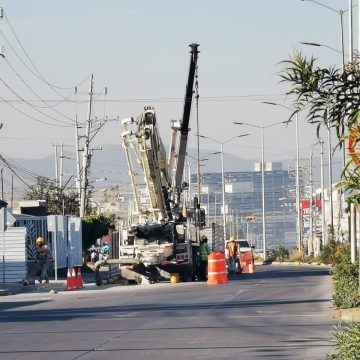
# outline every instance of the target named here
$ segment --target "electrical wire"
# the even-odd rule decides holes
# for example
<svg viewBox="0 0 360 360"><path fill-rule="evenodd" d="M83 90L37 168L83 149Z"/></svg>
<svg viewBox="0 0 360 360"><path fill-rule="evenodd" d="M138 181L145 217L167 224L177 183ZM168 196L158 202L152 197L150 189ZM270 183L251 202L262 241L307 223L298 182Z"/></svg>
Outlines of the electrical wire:
<svg viewBox="0 0 360 360"><path fill-rule="evenodd" d="M3 163L4 165L8 167L8 168L14 175L15 176L23 183L27 186L30 187L30 185L21 178L12 168L8 163L6 159L0 154L0 159Z"/></svg>
<svg viewBox="0 0 360 360"><path fill-rule="evenodd" d="M11 107L22 114L28 117L37 122L39 122L48 125L52 126L59 127L67 128L72 126L74 125L59 125L51 123L38 119L27 113L19 109L12 104L8 102L2 97L0 95L0 100L1 100L6 103Z"/></svg>
<svg viewBox="0 0 360 360"><path fill-rule="evenodd" d="M21 42L15 31L8 18L4 10L3 11L3 16L8 24L12 32L20 47L29 61L32 66L35 70L37 72L38 76L29 69L30 71L42 81L50 87L62 90L66 90L73 89L73 87L60 87L50 83L44 77L31 59ZM88 78L86 78L77 84L76 86L79 86L86 82ZM62 95L56 92L59 96L63 97Z"/></svg>
<svg viewBox="0 0 360 360"><path fill-rule="evenodd" d="M203 101L206 102L229 102L254 101L259 102L269 100L276 101L280 101L289 98L285 95L278 94L280 95L258 95L261 96L267 96L265 97L256 97L252 98L247 96L234 96L226 97L222 96L216 97L205 97L199 98L199 102ZM183 102L183 98L135 98L111 99L105 98L107 99L94 99L93 102L120 103L151 102L155 102L159 103ZM52 99L46 99L45 102L48 103L59 101ZM87 102L87 100L77 100L77 104L82 104ZM9 99L8 102L19 102L19 100ZM27 102L38 102L37 100L29 99L28 98ZM69 102L75 103L76 100L69 100ZM272 98L271 96L277 96Z"/></svg>
<svg viewBox="0 0 360 360"><path fill-rule="evenodd" d="M69 123L55 118L43 112L37 108L32 105L32 104L28 102L23 98L14 90L0 77L0 82L2 82L7 89L11 91L14 95L20 99L25 103L31 107L36 111L45 116L57 122L70 125ZM71 126L73 125L72 123Z"/></svg>
<svg viewBox="0 0 360 360"><path fill-rule="evenodd" d="M4 58L5 60L8 65L19 79L27 88L27 89L35 95L38 99L39 100L47 106L44 106L30 105L37 108L49 108L51 109L59 115L71 121L72 121L72 118L69 117L60 112L53 108L57 105L49 106L46 102L46 101L41 98L36 91L32 89L30 85L25 81L5 57Z"/></svg>

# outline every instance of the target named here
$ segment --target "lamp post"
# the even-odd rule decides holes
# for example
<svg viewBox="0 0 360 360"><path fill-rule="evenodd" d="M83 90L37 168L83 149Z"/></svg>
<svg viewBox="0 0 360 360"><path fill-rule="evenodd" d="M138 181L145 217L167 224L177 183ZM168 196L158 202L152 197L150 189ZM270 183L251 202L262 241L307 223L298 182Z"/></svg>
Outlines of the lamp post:
<svg viewBox="0 0 360 360"><path fill-rule="evenodd" d="M209 156L216 155L220 153L221 152L212 152L199 159L197 159L187 153L186 154L187 157L194 159L194 161L192 162L188 161L187 165L188 167L188 182L189 186L188 191L188 200L190 203L191 199L191 166L194 164L199 162L199 164L198 169L201 165L200 164L201 161L207 161ZM200 202L200 195L201 193L199 188L197 192L198 193L199 199ZM197 183L199 184L199 179L197 179ZM199 170L198 173L198 177L199 175Z"/></svg>
<svg viewBox="0 0 360 360"><path fill-rule="evenodd" d="M300 160L299 155L299 146L298 123L298 112L296 112L295 115L295 125L296 147L296 185L295 183L296 191L296 211L297 219L296 223L297 237L297 246L300 251L301 248L302 241L301 224L301 220L300 197L300 191L299 168L299 164ZM274 106L280 106L290 111L294 112L294 109L292 109L282 104L271 102L264 102L262 103Z"/></svg>
<svg viewBox="0 0 360 360"><path fill-rule="evenodd" d="M263 237L263 252L264 262L266 259L266 232L265 211L265 188L264 167L264 129L280 124L288 123L285 121L281 121L283 122L278 122L265 126L260 126L243 122L233 122L233 124L240 125L245 125L256 128L261 130L261 162L262 184L262 217Z"/></svg>
<svg viewBox="0 0 360 360"><path fill-rule="evenodd" d="M344 48L344 43L343 18L343 14L349 10L349 16L350 22L349 20L350 33L349 31L350 37L350 43L352 44L352 9L353 5L351 0L349 0L349 9L344 10L340 9L338 10L329 6L318 1L312 0L301 0L304 1L308 1L316 4L320 6L338 14L340 18L340 33L341 59L342 69L344 70L345 57ZM336 51L339 52L339 51L335 49L325 45L323 45L312 43L304 43L305 45L322 46L323 46ZM352 51L352 46L351 44L350 47L351 53Z"/></svg>
<svg viewBox="0 0 360 360"><path fill-rule="evenodd" d="M234 136L230 138L225 141L221 142L216 139L207 136L199 135L198 136L202 138L211 140L215 142L220 145L221 163L222 184L222 193L223 213L223 224L224 240L224 244L225 246L226 236L226 213L225 208L226 210L225 189L224 168L223 149L223 145L237 138L240 138L248 136L250 134L242 134L240 135Z"/></svg>

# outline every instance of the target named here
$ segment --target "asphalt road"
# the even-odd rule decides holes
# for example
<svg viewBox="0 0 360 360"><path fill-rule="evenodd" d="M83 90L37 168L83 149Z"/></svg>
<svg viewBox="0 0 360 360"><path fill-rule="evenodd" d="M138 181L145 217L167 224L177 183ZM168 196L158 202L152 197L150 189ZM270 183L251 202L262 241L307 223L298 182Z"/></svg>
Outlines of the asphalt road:
<svg viewBox="0 0 360 360"><path fill-rule="evenodd" d="M325 353L331 351L331 332L336 321L331 316L331 278L327 268L297 266L258 266L256 274L232 275L228 284L211 286L204 283L165 283L149 285L115 286L100 287L96 290L82 290L74 292L62 292L55 295L34 293L18 294L0 299L0 359L12 360L93 359L105 360L186 359L325 359Z"/></svg>

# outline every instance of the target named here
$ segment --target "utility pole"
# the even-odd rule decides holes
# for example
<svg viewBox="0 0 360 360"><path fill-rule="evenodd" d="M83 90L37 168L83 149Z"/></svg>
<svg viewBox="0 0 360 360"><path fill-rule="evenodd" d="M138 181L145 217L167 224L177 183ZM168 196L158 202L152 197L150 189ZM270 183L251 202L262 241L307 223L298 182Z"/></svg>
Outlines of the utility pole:
<svg viewBox="0 0 360 360"><path fill-rule="evenodd" d="M64 173L63 170L63 161L64 157L63 150L64 146L62 141L60 147L61 148L60 153L60 166L59 187L62 188L63 178Z"/></svg>
<svg viewBox="0 0 360 360"><path fill-rule="evenodd" d="M13 209L13 205L14 191L14 176L12 173L11 180L11 209Z"/></svg>
<svg viewBox="0 0 360 360"><path fill-rule="evenodd" d="M92 107L93 85L93 73L90 77L89 94L88 113L87 117L86 130L85 140L83 154L83 161L81 181L80 192L80 215L81 219L86 213L86 196L88 183L87 174L88 176L89 157L91 156L89 153L89 147L90 137L91 123Z"/></svg>
<svg viewBox="0 0 360 360"><path fill-rule="evenodd" d="M55 176L56 186L58 186L59 185L58 180L58 155L57 151L58 145L54 144L56 145L53 145L55 149Z"/></svg>
<svg viewBox="0 0 360 360"><path fill-rule="evenodd" d="M1 168L1 192L2 200L4 200L4 194L3 179L3 168Z"/></svg>
<svg viewBox="0 0 360 360"><path fill-rule="evenodd" d="M79 197L80 195L80 184L81 178L80 169L79 144L79 134L78 132L79 128L78 123L77 112L76 110L75 121L75 140L76 166L76 187ZM77 95L77 87L75 87L75 95Z"/></svg>

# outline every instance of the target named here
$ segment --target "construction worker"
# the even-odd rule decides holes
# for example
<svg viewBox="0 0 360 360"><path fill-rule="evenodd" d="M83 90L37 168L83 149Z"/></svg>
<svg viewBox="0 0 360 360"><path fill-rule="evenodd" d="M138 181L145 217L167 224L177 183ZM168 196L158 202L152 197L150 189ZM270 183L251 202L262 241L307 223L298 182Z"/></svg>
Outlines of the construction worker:
<svg viewBox="0 0 360 360"><path fill-rule="evenodd" d="M40 270L40 276L39 283L42 283L43 280L45 280L45 283L49 283L48 271L53 261L53 259L51 251L47 245L46 245L44 240L42 237L38 237L36 240L37 253L36 260L37 268L39 272Z"/></svg>
<svg viewBox="0 0 360 360"><path fill-rule="evenodd" d="M207 274L208 260L208 256L210 252L207 242L208 240L206 235L202 235L200 240L200 263L199 274L200 280L207 280Z"/></svg>
<svg viewBox="0 0 360 360"><path fill-rule="evenodd" d="M238 260L238 251L234 236L232 236L231 235L230 240L227 244L228 257L229 265L229 269L232 269L229 271L235 272L236 270L236 264Z"/></svg>

